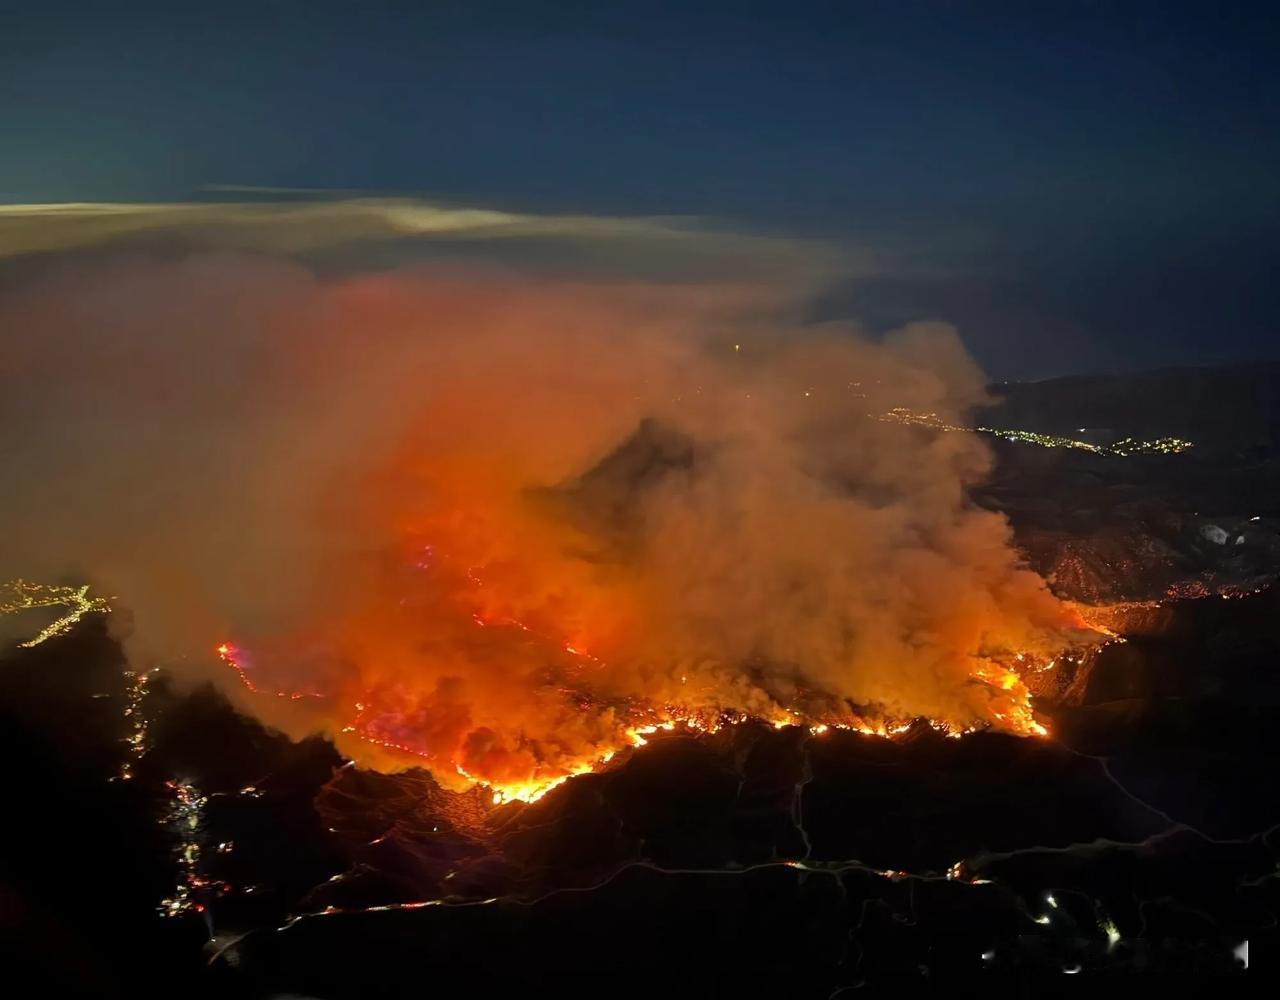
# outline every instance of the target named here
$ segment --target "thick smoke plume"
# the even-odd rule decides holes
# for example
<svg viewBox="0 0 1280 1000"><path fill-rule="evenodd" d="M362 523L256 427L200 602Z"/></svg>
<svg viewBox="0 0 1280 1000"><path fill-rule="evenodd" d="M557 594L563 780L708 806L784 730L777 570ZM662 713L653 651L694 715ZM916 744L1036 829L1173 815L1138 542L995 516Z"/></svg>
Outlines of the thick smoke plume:
<svg viewBox="0 0 1280 1000"><path fill-rule="evenodd" d="M3 503L5 571L42 579L85 577L116 596L134 660L213 670L217 645L258 694L244 697L266 718L295 732L326 730L352 757L384 767L424 764L448 784L478 778L499 787L533 788L599 760L647 720L747 712L774 721L931 718L959 727L986 722L1018 729L1020 687L998 664L1059 650L1075 619L1016 557L1005 520L970 503L965 489L984 475L990 458L979 441L874 419L898 405L958 422L983 396L983 380L949 327L914 325L873 343L849 329L800 327L791 296L730 285L577 282L435 267L321 281L300 264L250 256L195 255L176 261L136 258L78 264L9 285L1 295L3 440L11 484Z"/></svg>

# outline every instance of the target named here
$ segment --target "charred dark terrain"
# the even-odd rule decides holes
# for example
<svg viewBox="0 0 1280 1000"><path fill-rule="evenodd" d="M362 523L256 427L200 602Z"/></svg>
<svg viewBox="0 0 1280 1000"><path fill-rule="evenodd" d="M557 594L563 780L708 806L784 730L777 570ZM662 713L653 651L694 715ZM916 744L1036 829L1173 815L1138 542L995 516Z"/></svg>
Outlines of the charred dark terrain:
<svg viewBox="0 0 1280 1000"><path fill-rule="evenodd" d="M215 691L177 691L161 672L139 687L100 617L31 650L9 650L0 669L0 731L8 779L0 870L0 915L8 969L81 994L388 997L467 993L830 997L851 990L927 992L965 979L999 989L1030 977L1245 973L1248 941L1270 964L1280 897L1280 592L1280 371L1184 371L1011 386L981 423L1093 440L1179 436L1195 443L1187 453L1121 456L993 439L998 468L975 500L1009 514L1019 547L1062 597L1113 608L1109 624L1127 639L1041 682L1038 707L1053 723L1047 740L979 733L953 741L922 725L896 740L744 723L705 737L668 733L530 804L491 805L483 792L445 793L423 772L386 776L349 767L323 739L293 743L240 715ZM120 780L140 718L146 720L145 749Z"/></svg>

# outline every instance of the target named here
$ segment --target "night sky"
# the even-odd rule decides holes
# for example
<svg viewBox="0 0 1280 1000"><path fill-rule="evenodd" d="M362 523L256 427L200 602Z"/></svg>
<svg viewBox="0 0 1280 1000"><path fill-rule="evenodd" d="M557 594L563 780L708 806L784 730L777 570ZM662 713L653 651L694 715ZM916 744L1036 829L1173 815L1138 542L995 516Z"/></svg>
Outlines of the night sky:
<svg viewBox="0 0 1280 1000"><path fill-rule="evenodd" d="M1280 357L1280 69L1280 8L1269 4L1093 3L590 3L488 2L18 3L0 0L0 202L162 201L220 197L210 186L245 185L407 195L512 211L706 216L740 231L818 239L870 249L884 263L875 276L836 283L815 307L815 317L856 316L875 330L922 317L953 321L991 376L1008 378Z"/></svg>

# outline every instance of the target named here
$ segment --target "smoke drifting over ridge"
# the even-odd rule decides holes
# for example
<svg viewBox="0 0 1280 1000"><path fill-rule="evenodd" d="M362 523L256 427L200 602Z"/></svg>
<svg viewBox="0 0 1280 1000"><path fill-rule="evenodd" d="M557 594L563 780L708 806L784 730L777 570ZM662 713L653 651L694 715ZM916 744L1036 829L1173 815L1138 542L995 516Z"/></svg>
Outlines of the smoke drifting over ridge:
<svg viewBox="0 0 1280 1000"><path fill-rule="evenodd" d="M931 717L960 727L987 722L1026 731L1021 686L997 664L1018 654L1053 655L1076 626L1074 618L1018 560L1003 518L969 504L965 488L985 473L990 457L975 437L931 434L868 417L901 405L956 421L982 398L982 378L949 327L917 324L873 343L851 330L800 328L795 289L717 284L563 280L436 264L323 281L296 260L199 252L176 260L112 257L43 272L2 292L4 439L15 484L3 502L5 572L44 579L81 575L116 595L133 616L126 638L134 660L209 667L217 644L259 694L246 703L289 731L326 730L352 757L388 768L425 764L444 781L531 790L600 759L649 719L750 712L773 720Z"/></svg>

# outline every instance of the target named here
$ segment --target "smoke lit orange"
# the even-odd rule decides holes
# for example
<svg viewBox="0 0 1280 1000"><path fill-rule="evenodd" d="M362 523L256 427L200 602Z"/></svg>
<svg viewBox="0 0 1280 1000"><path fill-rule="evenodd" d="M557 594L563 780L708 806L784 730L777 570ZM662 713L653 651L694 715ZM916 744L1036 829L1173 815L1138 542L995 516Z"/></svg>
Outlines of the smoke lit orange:
<svg viewBox="0 0 1280 1000"><path fill-rule="evenodd" d="M1080 619L1019 562L1003 517L972 505L965 490L987 470L988 453L977 439L867 418L907 403L956 418L982 395L982 379L945 328L913 328L874 345L843 332L774 334L742 319L734 296L700 300L628 290L508 288L495 298L472 298L468 288L378 282L341 289L333 304L335 322L376 327L399 340L437 315L448 318L411 390L421 401L393 451L343 494L341 531L384 540L347 561L309 617L288 630L238 639L219 651L249 686L283 695L306 694L303 726L323 726L352 758L383 769L425 765L446 785L489 785L497 800L531 799L668 725L707 731L747 717L824 732L837 726L891 736L921 719L954 735L987 725L1025 735L1044 735L1021 674L1089 636Z"/></svg>

